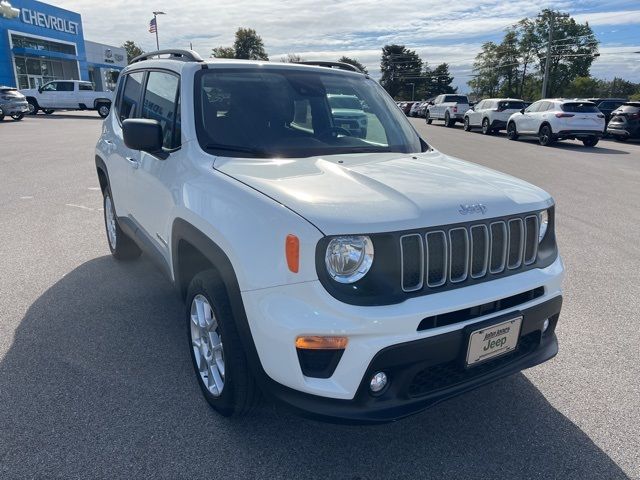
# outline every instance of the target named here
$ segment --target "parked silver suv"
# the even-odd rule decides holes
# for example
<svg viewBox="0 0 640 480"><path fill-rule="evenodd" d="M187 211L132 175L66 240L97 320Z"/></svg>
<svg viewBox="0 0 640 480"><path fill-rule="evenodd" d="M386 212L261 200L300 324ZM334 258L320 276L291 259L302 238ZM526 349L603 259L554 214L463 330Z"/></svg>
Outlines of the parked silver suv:
<svg viewBox="0 0 640 480"><path fill-rule="evenodd" d="M0 121L2 121L6 115L10 116L13 120L18 121L22 119L27 111L28 113L28 104L26 99L15 87L0 86Z"/></svg>

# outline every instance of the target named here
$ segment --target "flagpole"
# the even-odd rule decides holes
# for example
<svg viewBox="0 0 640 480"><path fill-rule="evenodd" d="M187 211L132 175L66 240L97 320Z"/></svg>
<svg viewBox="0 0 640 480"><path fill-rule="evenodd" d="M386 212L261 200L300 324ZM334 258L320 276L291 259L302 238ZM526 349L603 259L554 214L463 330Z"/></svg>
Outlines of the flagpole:
<svg viewBox="0 0 640 480"><path fill-rule="evenodd" d="M161 15L165 14L165 12L159 11L154 11L153 13L154 17L155 29L156 42L157 46L157 50L160 50L159 45L158 28L157 15Z"/></svg>

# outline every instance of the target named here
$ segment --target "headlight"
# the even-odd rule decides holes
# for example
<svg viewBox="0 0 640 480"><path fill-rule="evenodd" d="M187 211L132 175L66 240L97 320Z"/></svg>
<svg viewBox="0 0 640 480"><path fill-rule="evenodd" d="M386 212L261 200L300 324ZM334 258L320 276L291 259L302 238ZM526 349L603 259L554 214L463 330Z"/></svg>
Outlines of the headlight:
<svg viewBox="0 0 640 480"><path fill-rule="evenodd" d="M355 282L364 277L369 270L373 262L374 250L371 239L367 236L345 236L332 239L328 244L325 256L325 262L328 273L335 281L346 284Z"/></svg>
<svg viewBox="0 0 640 480"><path fill-rule="evenodd" d="M539 243L541 243L545 236L548 228L548 221L549 219L548 212L549 211L545 210L540 213L539 220L540 220L539 235Z"/></svg>

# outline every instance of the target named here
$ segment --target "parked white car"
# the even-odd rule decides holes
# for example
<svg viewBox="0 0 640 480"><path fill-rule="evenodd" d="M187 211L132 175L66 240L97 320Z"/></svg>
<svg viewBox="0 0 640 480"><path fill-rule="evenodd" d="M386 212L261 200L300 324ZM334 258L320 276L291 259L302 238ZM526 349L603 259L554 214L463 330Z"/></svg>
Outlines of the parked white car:
<svg viewBox="0 0 640 480"><path fill-rule="evenodd" d="M72 80L54 80L46 83L37 89L23 89L19 91L26 97L29 104L29 114L36 115L40 109L46 114L50 114L57 110L96 110L103 119L108 115L111 106L112 98L112 92L96 92L91 82Z"/></svg>
<svg viewBox="0 0 640 480"><path fill-rule="evenodd" d="M524 101L520 99L504 98L495 98L482 100L468 110L464 116L464 130L469 131L475 128L480 128L483 134L488 135L506 128L507 122L511 115L524 109L525 105Z"/></svg>
<svg viewBox="0 0 640 480"><path fill-rule="evenodd" d="M464 114L469 108L469 101L467 95L448 94L444 94L438 96L430 103L426 109L425 115L426 123L431 124L433 120L443 120L446 127L453 127L456 122L463 122Z"/></svg>
<svg viewBox="0 0 640 480"><path fill-rule="evenodd" d="M555 330L561 310L563 267L555 241L554 202L548 193L522 180L439 153L425 142L379 84L363 73L322 66L200 58L194 51L169 50L170 59L153 52L135 59L121 74L113 110L104 123L95 153L98 180L103 194L106 235L112 255L118 260L135 259L142 250L164 270L186 304L184 319L195 375L206 400L222 415L242 415L255 405L260 392L311 416L360 422L383 422L399 419L453 396L550 359L558 352ZM365 139L340 125L329 108L328 96L348 92L366 106L370 129Z"/></svg>
<svg viewBox="0 0 640 480"><path fill-rule="evenodd" d="M507 126L507 135L510 140L515 140L520 136L535 136L539 139L539 143L544 146L549 146L558 140L575 139L581 140L586 147L594 147L603 135L605 127L605 117L592 102L561 99L546 99L535 102L521 112L515 113L509 118Z"/></svg>

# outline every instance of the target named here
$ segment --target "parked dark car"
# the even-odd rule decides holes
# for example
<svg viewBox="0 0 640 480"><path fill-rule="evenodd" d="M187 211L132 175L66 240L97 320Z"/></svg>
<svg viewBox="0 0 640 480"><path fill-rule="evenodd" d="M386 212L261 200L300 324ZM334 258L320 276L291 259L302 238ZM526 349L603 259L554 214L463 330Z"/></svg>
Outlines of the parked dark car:
<svg viewBox="0 0 640 480"><path fill-rule="evenodd" d="M405 115L409 116L411 108L415 102L416 101L410 101L406 102L402 102L401 107L401 108L405 114Z"/></svg>
<svg viewBox="0 0 640 480"><path fill-rule="evenodd" d="M626 99L616 98L590 98L588 99L584 99L596 104L596 106L605 116L605 124L608 124L611 118L612 112L618 108L627 101Z"/></svg>
<svg viewBox="0 0 640 480"><path fill-rule="evenodd" d="M626 102L617 109L612 112L610 121L606 131L610 135L617 141L625 141L629 139L636 139L640 138L640 102L635 101L633 102Z"/></svg>

